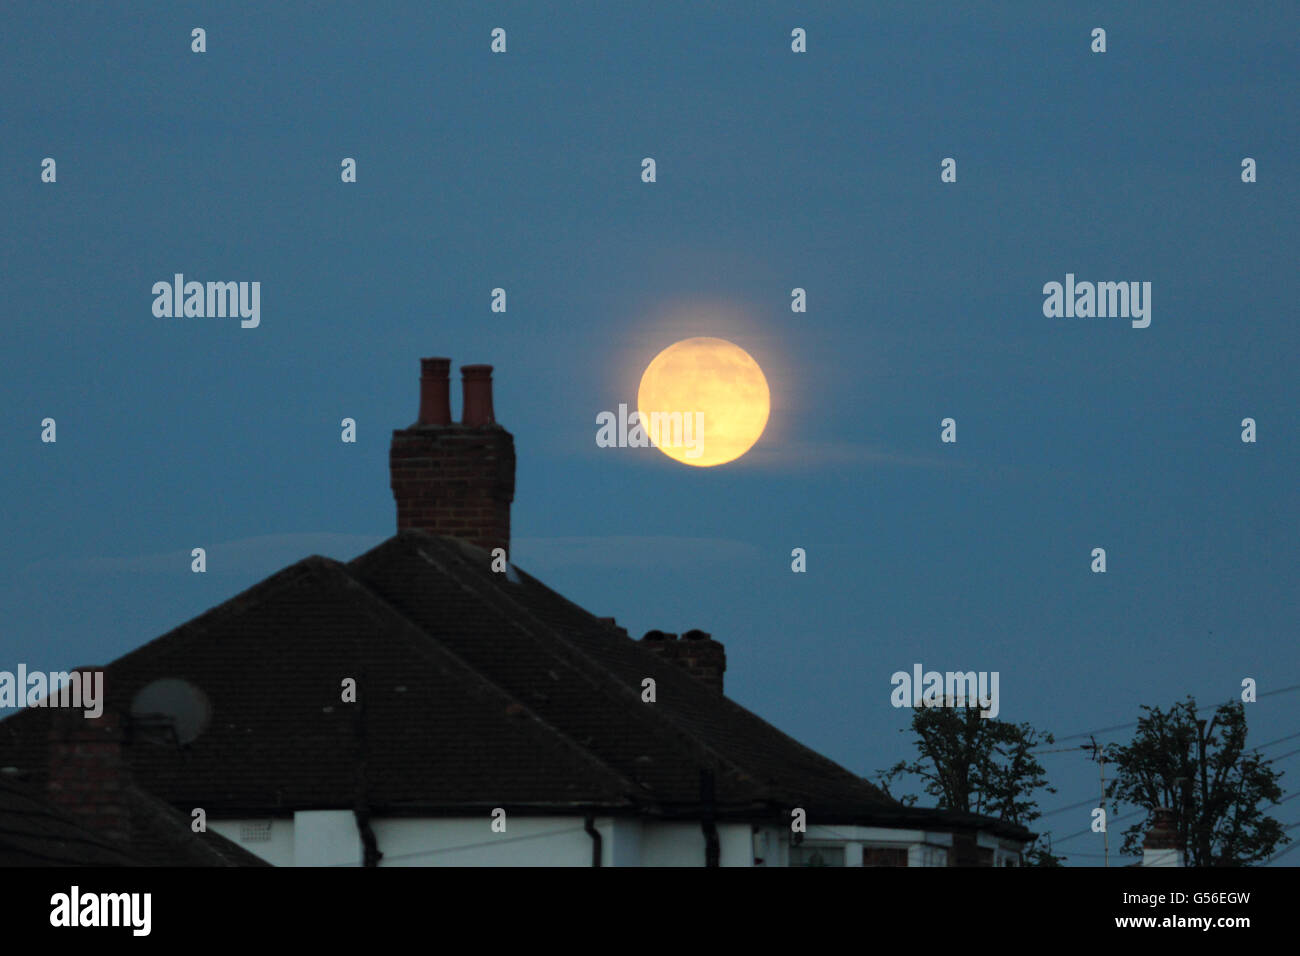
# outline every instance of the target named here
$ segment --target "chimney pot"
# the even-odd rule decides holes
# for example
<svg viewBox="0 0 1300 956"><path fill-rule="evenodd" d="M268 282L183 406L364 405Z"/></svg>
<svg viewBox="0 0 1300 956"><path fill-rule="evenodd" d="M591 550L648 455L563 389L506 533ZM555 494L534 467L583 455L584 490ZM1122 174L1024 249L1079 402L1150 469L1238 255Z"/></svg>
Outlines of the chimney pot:
<svg viewBox="0 0 1300 956"><path fill-rule="evenodd" d="M489 365L463 365L462 369L463 395L462 424L469 427L478 427L495 424L494 417L491 374L493 367Z"/></svg>
<svg viewBox="0 0 1300 956"><path fill-rule="evenodd" d="M394 431L389 457L390 485L397 506L397 531L414 530L459 538L489 551L510 546L510 509L515 487L515 456L513 436L494 421L491 393L491 365L464 365L465 406L463 423L452 423L448 399L450 358L422 358L420 418L413 426Z"/></svg>
<svg viewBox="0 0 1300 956"><path fill-rule="evenodd" d="M449 374L451 359L442 357L421 358L421 382L418 424L425 425L447 425L451 423L449 395Z"/></svg>
<svg viewBox="0 0 1300 956"><path fill-rule="evenodd" d="M721 643L713 640L709 634L696 628L686 632L679 642L677 634L651 630L644 635L640 643L653 653L672 662L719 693L723 692L726 663L725 648Z"/></svg>

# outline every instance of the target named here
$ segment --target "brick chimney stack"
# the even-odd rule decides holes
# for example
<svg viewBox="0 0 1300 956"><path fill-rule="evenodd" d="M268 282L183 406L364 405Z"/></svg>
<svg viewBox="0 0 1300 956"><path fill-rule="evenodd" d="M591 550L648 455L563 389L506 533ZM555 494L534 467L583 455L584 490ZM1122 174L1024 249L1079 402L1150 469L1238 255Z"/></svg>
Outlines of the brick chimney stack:
<svg viewBox="0 0 1300 956"><path fill-rule="evenodd" d="M394 431L390 452L391 487L396 501L398 530L414 529L460 538L489 551L499 547L510 553L510 510L514 495L515 459L513 436L495 421L492 397L491 365L467 365L462 367L464 397L461 423L451 422L449 395L450 358L426 358L421 360L420 413L417 422L405 429Z"/></svg>
<svg viewBox="0 0 1300 956"><path fill-rule="evenodd" d="M86 718L83 708L53 708L49 736L49 770L47 792L50 802L78 821L82 826L106 839L122 843L130 842L131 830L126 791L130 778L123 752L124 731L122 715L106 706L98 718ZM84 681L90 682L92 673L102 668L78 668Z"/></svg>
<svg viewBox="0 0 1300 956"><path fill-rule="evenodd" d="M1152 810L1152 821L1143 843L1143 867L1181 867L1183 863L1183 849L1179 840L1173 809L1160 807Z"/></svg>
<svg viewBox="0 0 1300 956"><path fill-rule="evenodd" d="M723 693L723 678L726 667L726 659L724 645L712 639L709 634L699 630L692 630L685 633L679 641L677 634L669 634L655 630L646 633L640 641L641 645L678 665L719 693Z"/></svg>

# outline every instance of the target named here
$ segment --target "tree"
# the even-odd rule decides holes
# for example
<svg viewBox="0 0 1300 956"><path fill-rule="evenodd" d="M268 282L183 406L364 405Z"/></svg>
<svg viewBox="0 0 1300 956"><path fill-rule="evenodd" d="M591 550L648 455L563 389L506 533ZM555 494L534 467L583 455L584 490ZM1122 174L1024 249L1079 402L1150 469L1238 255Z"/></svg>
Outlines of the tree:
<svg viewBox="0 0 1300 956"><path fill-rule="evenodd" d="M1054 794L1056 789L1048 785L1044 769L1032 753L1033 748L1054 741L1050 733L1041 734L1026 723L1018 724L980 716L980 705L972 700L970 706L952 706L951 698L944 707L920 707L915 710L910 730L916 734L917 759L900 762L876 775L881 787L892 798L891 787L904 774L921 778L925 792L937 798L939 808L993 816L1010 823L1027 826L1040 815L1034 795L1039 789ZM1059 866L1063 859L1035 842L1025 849L1021 859L1025 865ZM897 797L905 806L915 805L918 797L909 794Z"/></svg>
<svg viewBox="0 0 1300 956"><path fill-rule="evenodd" d="M1107 796L1151 810L1162 807L1172 809L1187 866L1241 866L1266 860L1279 845L1290 842L1278 821L1264 814L1265 808L1281 799L1280 775L1272 769L1270 761L1246 748L1247 729L1244 703L1235 702L1219 706L1210 721L1198 718L1195 700L1191 696L1166 710L1145 706L1132 742L1127 745L1112 744L1107 751L1107 761L1116 767L1116 775L1107 788ZM1123 850L1127 853L1139 853L1148 822L1142 821L1124 831Z"/></svg>

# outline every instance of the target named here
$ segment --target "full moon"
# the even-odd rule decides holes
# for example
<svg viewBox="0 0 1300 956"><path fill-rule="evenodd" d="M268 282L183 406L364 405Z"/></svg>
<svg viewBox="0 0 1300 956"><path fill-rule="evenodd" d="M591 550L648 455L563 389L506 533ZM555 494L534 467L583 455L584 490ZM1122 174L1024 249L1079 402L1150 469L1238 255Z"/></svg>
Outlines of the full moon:
<svg viewBox="0 0 1300 956"><path fill-rule="evenodd" d="M762 435L770 413L770 391L761 367L747 352L727 340L709 337L695 337L674 343L654 357L642 375L637 400L641 424L664 454L682 463L698 467L710 467L730 462L744 455ZM659 425L657 436L650 428L657 418ZM677 421L683 421L679 435Z"/></svg>

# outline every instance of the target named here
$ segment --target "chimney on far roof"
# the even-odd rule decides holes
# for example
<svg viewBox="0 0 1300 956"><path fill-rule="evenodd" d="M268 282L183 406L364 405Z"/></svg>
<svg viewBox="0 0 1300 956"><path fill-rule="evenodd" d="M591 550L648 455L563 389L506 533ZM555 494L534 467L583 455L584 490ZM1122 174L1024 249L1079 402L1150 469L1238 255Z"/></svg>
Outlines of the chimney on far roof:
<svg viewBox="0 0 1300 956"><path fill-rule="evenodd" d="M464 401L461 423L452 423L449 404L450 358L421 359L421 391L419 420L407 428L394 431L390 451L390 482L396 503L398 530L415 529L463 539L489 551L499 547L509 554L511 506L515 479L515 455L512 435L495 422L492 398L491 365L462 366Z"/></svg>
<svg viewBox="0 0 1300 956"><path fill-rule="evenodd" d="M1161 807L1151 810L1151 823L1143 843L1143 860L1141 865L1145 867L1181 867L1183 863L1183 849L1180 843L1173 809Z"/></svg>
<svg viewBox="0 0 1300 956"><path fill-rule="evenodd" d="M48 740L49 770L47 789L50 802L75 819L84 828L114 842L127 843L131 835L126 789L129 783L129 772L123 753L124 728L121 714L104 706L98 718L86 718L84 708L60 706L52 709ZM102 674L103 668L76 668L83 686L97 673ZM102 677L100 705L104 705L107 681ZM59 693L51 690L52 697Z"/></svg>
<svg viewBox="0 0 1300 956"><path fill-rule="evenodd" d="M723 692L726 657L723 644L712 639L709 634L699 630L687 631L679 641L676 634L668 634L655 629L646 633L640 641L641 645L662 657L675 663L719 693Z"/></svg>

